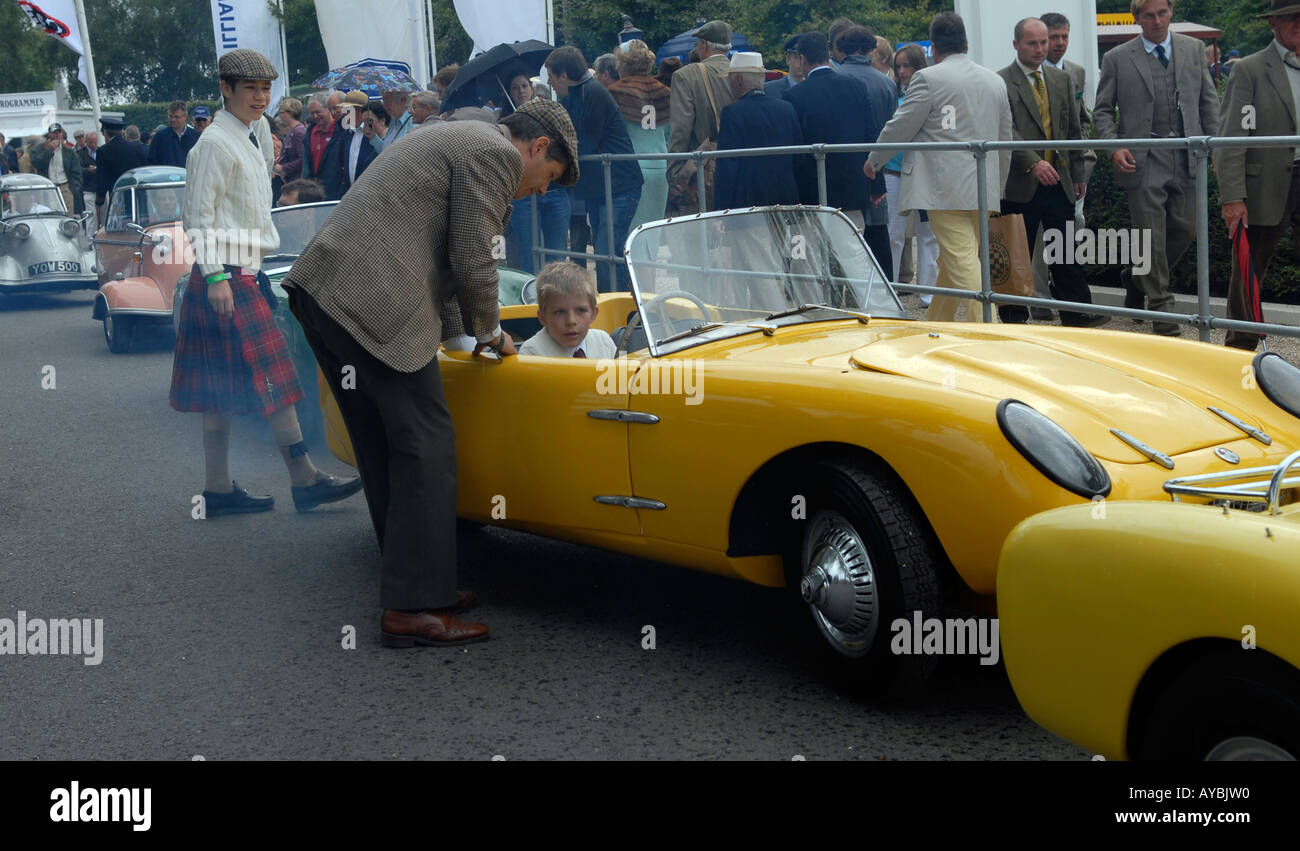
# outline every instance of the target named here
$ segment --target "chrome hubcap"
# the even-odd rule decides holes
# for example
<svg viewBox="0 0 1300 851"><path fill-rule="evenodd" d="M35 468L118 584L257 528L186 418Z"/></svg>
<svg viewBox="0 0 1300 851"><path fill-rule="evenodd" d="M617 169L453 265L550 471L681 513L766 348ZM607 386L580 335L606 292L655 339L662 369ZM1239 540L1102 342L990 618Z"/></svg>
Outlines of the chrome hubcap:
<svg viewBox="0 0 1300 851"><path fill-rule="evenodd" d="M800 594L809 608L820 631L835 650L846 657L861 657L870 651L878 630L879 616L874 572L869 553L852 524L838 512L822 511L813 518L803 549L804 574L800 583Z"/></svg>
<svg viewBox="0 0 1300 851"><path fill-rule="evenodd" d="M1214 747L1205 757L1205 761L1295 761L1296 757L1288 751L1269 741L1249 736L1240 736L1226 739Z"/></svg>

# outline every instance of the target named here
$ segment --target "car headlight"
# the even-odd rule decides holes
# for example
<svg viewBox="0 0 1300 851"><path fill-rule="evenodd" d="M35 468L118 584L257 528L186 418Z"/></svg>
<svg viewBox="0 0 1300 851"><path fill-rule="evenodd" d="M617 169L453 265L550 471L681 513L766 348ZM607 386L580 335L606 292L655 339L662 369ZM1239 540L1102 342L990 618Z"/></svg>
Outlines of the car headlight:
<svg viewBox="0 0 1300 851"><path fill-rule="evenodd" d="M74 238L79 234L81 229L79 224L76 220L70 219L65 219L60 225L61 232L68 238Z"/></svg>
<svg viewBox="0 0 1300 851"><path fill-rule="evenodd" d="M18 239L26 239L30 236L31 232L30 226L26 223L19 223L13 230Z"/></svg>
<svg viewBox="0 0 1300 851"><path fill-rule="evenodd" d="M1027 404L1013 399L1004 399L997 408L997 421L1008 441L1048 479L1074 493L1089 499L1095 496L1107 496L1112 488L1109 475L1101 463L1065 429Z"/></svg>
<svg viewBox="0 0 1300 851"><path fill-rule="evenodd" d="M1267 398L1293 416L1300 417L1300 370L1275 352L1262 352L1254 358L1253 365L1256 382Z"/></svg>

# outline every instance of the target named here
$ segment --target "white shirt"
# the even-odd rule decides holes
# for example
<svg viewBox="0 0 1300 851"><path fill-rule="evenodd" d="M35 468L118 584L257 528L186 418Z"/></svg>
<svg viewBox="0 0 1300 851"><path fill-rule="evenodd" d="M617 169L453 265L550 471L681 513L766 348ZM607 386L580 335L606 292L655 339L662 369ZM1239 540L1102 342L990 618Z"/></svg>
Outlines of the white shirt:
<svg viewBox="0 0 1300 851"><path fill-rule="evenodd" d="M51 181L57 185L68 181L63 162L63 146L61 143L58 148L54 151L49 164L49 172L48 176Z"/></svg>
<svg viewBox="0 0 1300 851"><path fill-rule="evenodd" d="M361 148L361 145L365 138L363 133L358 131L353 131L349 147L348 160L348 176L350 182L355 182L359 156Z"/></svg>
<svg viewBox="0 0 1300 851"><path fill-rule="evenodd" d="M1173 60L1172 45L1172 29L1167 33L1165 41L1159 46L1163 46L1166 57L1171 64ZM1147 40L1145 36L1141 36L1145 51L1149 54L1153 54L1158 44Z"/></svg>
<svg viewBox="0 0 1300 851"><path fill-rule="evenodd" d="M1030 69L1017 58L1015 62L1018 67L1026 76L1032 88L1035 84L1035 74L1042 74L1042 79L1044 87L1046 87L1046 75L1042 71L1041 65L1038 69ZM1049 64L1045 62L1043 64Z"/></svg>
<svg viewBox="0 0 1300 851"><path fill-rule="evenodd" d="M249 127L225 110L220 110L186 158L186 190L183 203L183 223L195 254L196 264L204 276L221 271L224 264L259 269L262 258L279 247L279 238L271 217L271 177L274 164L272 138L268 123L264 117ZM256 135L258 147L249 138L250 131Z"/></svg>
<svg viewBox="0 0 1300 851"><path fill-rule="evenodd" d="M549 333L544 326L540 331L523 343L518 350L519 354L523 354L550 357L574 357L576 351L582 351L586 357L597 359L611 359L617 356L617 348L609 334L597 328L590 328L584 340L577 347L569 347L559 344Z"/></svg>

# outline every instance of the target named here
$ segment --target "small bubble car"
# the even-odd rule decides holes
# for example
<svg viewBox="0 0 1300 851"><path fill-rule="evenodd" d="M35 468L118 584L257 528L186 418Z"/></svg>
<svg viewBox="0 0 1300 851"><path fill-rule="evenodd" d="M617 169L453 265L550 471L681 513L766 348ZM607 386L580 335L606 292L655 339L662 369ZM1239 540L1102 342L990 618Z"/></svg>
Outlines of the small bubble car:
<svg viewBox="0 0 1300 851"><path fill-rule="evenodd" d="M769 207L708 213L641 225L626 242L632 292L601 293L595 325L611 333L621 353L615 360L510 356L498 363L466 352L440 352L442 382L456 428L459 516L786 589L811 649L835 678L868 695L906 690L933 672L936 656L892 653L891 626L898 618L931 617L950 605L991 614L1003 541L1018 523L1042 511L1104 499L1166 501L1166 479L1234 469L1225 452L1246 467L1274 465L1300 447L1300 370L1274 354L1254 372L1247 352L1151 335L1062 327L912 321L851 221L839 210L817 207ZM520 340L539 330L535 305L501 307L502 326ZM332 450L346 462L354 459L340 415L331 409L326 419ZM1297 488L1287 485L1280 499L1294 500Z"/></svg>
<svg viewBox="0 0 1300 851"><path fill-rule="evenodd" d="M1274 465L1244 468L1227 462L1221 472L1175 477L1164 487L1178 502L1140 501L1100 502L1057 509L1032 517L1013 529L1002 550L997 586L1003 655L1008 676L1026 713L1044 728L1108 759L1171 760L1300 760L1300 511L1300 451ZM1277 355L1262 355L1256 362L1256 372L1284 370ZM1261 432L1253 441L1276 435Z"/></svg>
<svg viewBox="0 0 1300 851"><path fill-rule="evenodd" d="M62 195L48 178L32 174L9 174L0 177L0 295L27 293L55 293L96 288L94 261L84 229L85 217L73 217L66 211Z"/></svg>
<svg viewBox="0 0 1300 851"><path fill-rule="evenodd" d="M106 343L112 353L126 353L138 328L147 324L169 326L172 320L173 295L178 280L188 276L194 259L181 222L185 187L185 169L173 167L151 166L128 170L117 181L106 204L105 220L93 240L99 276L100 292L94 303L92 318L102 322Z"/></svg>

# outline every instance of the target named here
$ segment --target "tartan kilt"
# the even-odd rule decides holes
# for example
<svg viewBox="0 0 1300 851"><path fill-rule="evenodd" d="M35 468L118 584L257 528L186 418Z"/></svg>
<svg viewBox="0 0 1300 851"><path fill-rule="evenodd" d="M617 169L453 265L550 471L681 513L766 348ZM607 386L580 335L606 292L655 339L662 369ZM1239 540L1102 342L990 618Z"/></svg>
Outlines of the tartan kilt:
<svg viewBox="0 0 1300 851"><path fill-rule="evenodd" d="M233 316L219 317L208 302L206 282L196 266L192 272L183 297L174 360L169 404L180 412L249 414L255 411L266 416L305 398L281 331L275 324L269 304L251 270L226 266L234 304Z"/></svg>

